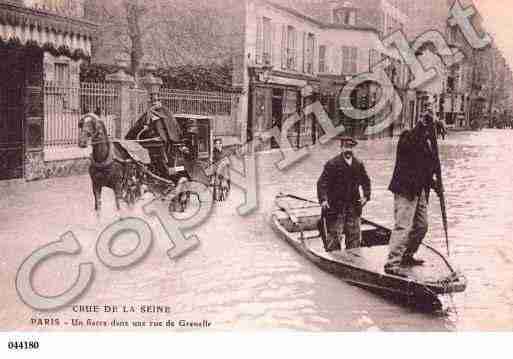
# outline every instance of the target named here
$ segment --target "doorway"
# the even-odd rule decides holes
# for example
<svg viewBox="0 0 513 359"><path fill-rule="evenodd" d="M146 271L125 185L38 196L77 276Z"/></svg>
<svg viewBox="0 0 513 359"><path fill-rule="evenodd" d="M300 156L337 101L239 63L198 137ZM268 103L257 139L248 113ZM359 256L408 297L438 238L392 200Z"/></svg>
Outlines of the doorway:
<svg viewBox="0 0 513 359"><path fill-rule="evenodd" d="M272 117L271 128L277 126L281 132L282 128L283 116L283 102L284 90L280 88L273 88L272 91L272 114L271 112ZM279 144L273 137L271 140L271 148L279 148Z"/></svg>
<svg viewBox="0 0 513 359"><path fill-rule="evenodd" d="M0 49L0 57L2 60L0 63L0 180L23 178L24 149L23 132L24 114L25 62L25 55L23 51L18 49Z"/></svg>

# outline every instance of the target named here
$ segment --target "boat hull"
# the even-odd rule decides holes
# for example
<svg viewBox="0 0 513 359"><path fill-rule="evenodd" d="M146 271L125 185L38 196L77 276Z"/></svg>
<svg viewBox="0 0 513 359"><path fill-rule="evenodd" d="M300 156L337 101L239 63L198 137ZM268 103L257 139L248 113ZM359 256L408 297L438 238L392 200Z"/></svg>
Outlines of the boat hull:
<svg viewBox="0 0 513 359"><path fill-rule="evenodd" d="M290 225L289 214L282 210L275 211L271 217L272 227L277 234L306 258L323 270L331 273L352 284L385 294L397 299L420 304L432 304L439 303L438 295L465 291L466 281L464 276L455 273L447 265L447 261L437 252L425 247L420 251L420 255L427 261L425 265L408 269L408 278L401 277L385 273L383 268L388 252L388 242L391 232L385 228L363 219L362 232L363 246L357 249L337 251L329 253L325 252L319 232L313 229L310 222L315 220L315 216L311 215L312 209L316 211L315 207L311 205L309 219L296 226L294 231ZM296 221L301 222L301 211ZM319 213L317 220L321 217Z"/></svg>

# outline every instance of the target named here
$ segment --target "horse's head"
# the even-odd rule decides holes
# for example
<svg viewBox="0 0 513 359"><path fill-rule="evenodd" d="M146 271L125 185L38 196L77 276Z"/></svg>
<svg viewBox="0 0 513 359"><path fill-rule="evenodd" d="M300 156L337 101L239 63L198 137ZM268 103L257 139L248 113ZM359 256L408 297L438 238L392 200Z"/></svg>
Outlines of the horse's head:
<svg viewBox="0 0 513 359"><path fill-rule="evenodd" d="M108 138L105 126L98 116L92 113L90 113L83 116L79 121L78 128L79 126L79 139L78 143L79 147L83 148L87 147L90 141L107 140Z"/></svg>

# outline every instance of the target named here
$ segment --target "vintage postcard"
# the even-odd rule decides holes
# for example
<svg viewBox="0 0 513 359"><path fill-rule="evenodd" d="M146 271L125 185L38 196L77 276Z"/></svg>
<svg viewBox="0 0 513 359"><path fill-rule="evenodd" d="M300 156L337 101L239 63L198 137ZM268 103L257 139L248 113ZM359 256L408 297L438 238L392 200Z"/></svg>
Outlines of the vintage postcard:
<svg viewBox="0 0 513 359"><path fill-rule="evenodd" d="M509 23L510 1L473 0L8 0L0 2L0 332L216 332L220 331L395 332L511 331L513 327L513 246L508 237L513 229L513 140L513 74L510 67L513 51ZM39 342L10 340L9 351L37 350Z"/></svg>

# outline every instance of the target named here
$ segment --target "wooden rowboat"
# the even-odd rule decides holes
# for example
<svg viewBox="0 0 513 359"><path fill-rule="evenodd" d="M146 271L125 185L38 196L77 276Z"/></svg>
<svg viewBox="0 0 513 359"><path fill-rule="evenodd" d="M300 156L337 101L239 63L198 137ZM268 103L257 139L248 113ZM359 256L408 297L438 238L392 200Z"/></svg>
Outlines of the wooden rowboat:
<svg viewBox="0 0 513 359"><path fill-rule="evenodd" d="M466 278L461 274L454 270L446 258L432 247L423 244L417 255L425 260L425 265L405 268L407 277L403 277L387 274L383 271L388 252L388 244L391 233L389 229L362 218L362 247L356 249L336 251L328 253L324 250L323 243L318 228L321 212L320 206L314 202L291 195L279 195L276 199L277 210L272 213L271 224L276 233L305 257L322 269L338 276L348 282L392 297L399 300L418 305L439 305L438 295L460 292L466 290Z"/></svg>

